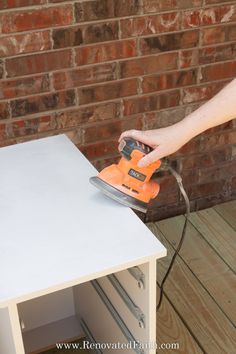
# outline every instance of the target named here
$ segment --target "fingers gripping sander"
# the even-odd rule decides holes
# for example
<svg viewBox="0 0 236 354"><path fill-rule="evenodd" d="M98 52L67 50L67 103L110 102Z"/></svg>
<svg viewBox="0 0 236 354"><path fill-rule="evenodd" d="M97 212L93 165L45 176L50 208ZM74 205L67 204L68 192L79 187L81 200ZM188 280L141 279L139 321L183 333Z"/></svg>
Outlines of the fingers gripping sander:
<svg viewBox="0 0 236 354"><path fill-rule="evenodd" d="M119 149L122 156L118 164L114 164L105 168L95 177L90 177L90 182L102 191L103 193L122 204L145 213L147 210L147 206L150 200L156 197L160 188L159 184L151 180L152 174L160 167L161 162L158 160L145 167L138 167L138 161L147 154L152 151L152 148L131 138L125 138L120 142Z"/></svg>

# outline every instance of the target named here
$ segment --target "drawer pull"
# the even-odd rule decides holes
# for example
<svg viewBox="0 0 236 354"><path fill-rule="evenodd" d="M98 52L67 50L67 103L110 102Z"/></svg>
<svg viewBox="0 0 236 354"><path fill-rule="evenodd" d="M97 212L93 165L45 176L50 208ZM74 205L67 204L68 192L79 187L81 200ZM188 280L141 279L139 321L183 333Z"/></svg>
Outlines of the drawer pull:
<svg viewBox="0 0 236 354"><path fill-rule="evenodd" d="M96 344L96 342L93 336L88 327L83 318L81 318L80 321L81 326L86 336L90 343ZM103 354L103 353L98 347L97 349L95 344L95 348L93 350L98 354Z"/></svg>
<svg viewBox="0 0 236 354"><path fill-rule="evenodd" d="M97 280L92 280L91 283L95 290L98 294L110 313L114 319L129 343L134 343L136 344L133 349L137 354L145 354L144 350L139 348L139 343L134 337L115 308L100 285Z"/></svg>
<svg viewBox="0 0 236 354"><path fill-rule="evenodd" d="M143 290L144 288L145 290L145 276L143 272L142 272L138 266L134 266L134 267L128 269L129 273L136 279L138 283L138 287Z"/></svg>
<svg viewBox="0 0 236 354"><path fill-rule="evenodd" d="M113 274L111 274L107 276L111 283L118 293L130 311L135 317L138 321L140 329L141 328L145 328L145 316L141 310L133 301L127 293L126 291L120 283L116 276Z"/></svg>

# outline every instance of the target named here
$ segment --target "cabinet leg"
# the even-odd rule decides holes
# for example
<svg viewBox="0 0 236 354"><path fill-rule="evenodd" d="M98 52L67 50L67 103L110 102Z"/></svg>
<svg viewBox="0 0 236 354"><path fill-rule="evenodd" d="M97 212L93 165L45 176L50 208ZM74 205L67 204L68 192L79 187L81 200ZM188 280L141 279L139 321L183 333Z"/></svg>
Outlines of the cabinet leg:
<svg viewBox="0 0 236 354"><path fill-rule="evenodd" d="M149 347L150 345L149 350L146 351L150 354L155 354L156 352L156 347L155 349L156 341L156 260L154 260L149 262L149 274L148 278L149 292Z"/></svg>
<svg viewBox="0 0 236 354"><path fill-rule="evenodd" d="M15 304L11 304L8 309L9 309L9 315L11 327L12 335L15 346L15 353L18 354L25 354L24 346L23 341L18 312L17 305Z"/></svg>

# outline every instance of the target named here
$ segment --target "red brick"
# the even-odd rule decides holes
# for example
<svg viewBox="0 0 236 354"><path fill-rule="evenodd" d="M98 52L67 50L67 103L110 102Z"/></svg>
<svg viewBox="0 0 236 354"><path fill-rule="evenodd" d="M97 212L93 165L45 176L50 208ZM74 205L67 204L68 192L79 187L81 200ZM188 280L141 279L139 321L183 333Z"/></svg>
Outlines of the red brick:
<svg viewBox="0 0 236 354"><path fill-rule="evenodd" d="M155 205L155 201L158 199L155 199L151 201L151 206L152 206L145 215L145 223L148 222L160 220L171 217L184 214L186 212L186 208L184 203L180 204L181 203L168 204L168 202L157 208ZM194 210L195 206L195 202L196 201L192 202L190 200L191 210Z"/></svg>
<svg viewBox="0 0 236 354"><path fill-rule="evenodd" d="M207 100L211 98L225 86L227 82L219 82L221 83L208 84L208 85L185 88L183 90L183 102L184 104L194 102L205 100Z"/></svg>
<svg viewBox="0 0 236 354"><path fill-rule="evenodd" d="M236 43L231 43L227 44L204 48L199 49L199 64L206 64L221 61L235 59L236 55Z"/></svg>
<svg viewBox="0 0 236 354"><path fill-rule="evenodd" d="M142 5L140 0L127 0L122 2L114 0L97 0L93 1L85 1L75 4L75 14L77 22L87 21L91 21L105 19L115 17L119 17L135 15L141 14L142 9Z"/></svg>
<svg viewBox="0 0 236 354"><path fill-rule="evenodd" d="M28 75L36 73L45 72L62 69L63 68L67 68L71 66L71 53L68 49L67 51L53 52L24 56L23 57L8 59L6 61L6 66L7 76L10 77L21 76Z"/></svg>
<svg viewBox="0 0 236 354"><path fill-rule="evenodd" d="M201 9L196 9L198 10L194 10L184 11L182 14L182 24L183 28L191 28L200 26L201 22Z"/></svg>
<svg viewBox="0 0 236 354"><path fill-rule="evenodd" d="M84 143L92 143L96 142L100 140L111 139L115 137L119 137L122 131L123 131L131 129L138 129L138 130L142 129L142 116L138 116L123 120L119 120L108 122L94 126L84 127L83 129Z"/></svg>
<svg viewBox="0 0 236 354"><path fill-rule="evenodd" d="M209 8L196 10L186 11L183 14L183 28L188 28L197 27L201 25L210 25L235 21L236 17L236 6L234 5L228 5L226 6L213 7Z"/></svg>
<svg viewBox="0 0 236 354"><path fill-rule="evenodd" d="M169 70L177 69L177 61L178 57L177 53L166 53L161 55L142 58L138 58L131 60L121 62L120 65L121 78L144 75L149 74L161 72Z"/></svg>
<svg viewBox="0 0 236 354"><path fill-rule="evenodd" d="M11 118L10 117L10 113L9 106L8 102L0 102L0 120L5 119Z"/></svg>
<svg viewBox="0 0 236 354"><path fill-rule="evenodd" d="M219 193L215 195L210 196L206 196L202 198L196 199L194 204L197 211L198 210L209 208L221 203L228 201L233 198L234 198L233 194L229 195L228 191L226 194L224 190L221 191L224 193Z"/></svg>
<svg viewBox="0 0 236 354"><path fill-rule="evenodd" d="M143 38L140 39L140 46L142 54L148 54L175 50L196 47L199 43L199 30L192 30L194 31L189 31L173 33L159 36L155 36Z"/></svg>
<svg viewBox="0 0 236 354"><path fill-rule="evenodd" d="M145 114L144 119L144 126L145 130L154 129L165 127L173 124L176 123L181 120L186 116L186 107L181 106L173 108L169 109L168 109L158 112L149 112Z"/></svg>
<svg viewBox="0 0 236 354"><path fill-rule="evenodd" d="M180 98L180 94L179 91L175 90L167 93L144 96L136 98L132 98L124 100L124 115L128 115L140 113L145 112L154 111L170 107L177 106L179 102Z"/></svg>
<svg viewBox="0 0 236 354"><path fill-rule="evenodd" d="M155 199L151 201L148 207L150 211L150 209L154 208L158 209L164 205L169 204L173 204L178 202L179 198L179 194L177 189L170 191L165 187L162 186L162 181L160 181L160 191L158 195ZM175 183L174 179L173 182L174 183Z"/></svg>
<svg viewBox="0 0 236 354"><path fill-rule="evenodd" d="M202 183L210 182L225 179L231 177L236 176L236 165L235 161L230 161L219 165L208 168L200 169L199 172L199 182Z"/></svg>
<svg viewBox="0 0 236 354"><path fill-rule="evenodd" d="M101 158L105 158L112 155L117 154L118 148L118 143L117 139L113 139L115 140L111 140L103 142L99 142L83 146L80 146L80 151L85 155L87 159L91 160Z"/></svg>
<svg viewBox="0 0 236 354"><path fill-rule="evenodd" d="M219 63L206 66L201 68L201 82L211 81L224 79L229 78L234 78L236 75L236 61L232 61L232 62L223 63Z"/></svg>
<svg viewBox="0 0 236 354"><path fill-rule="evenodd" d="M159 98L160 100L160 109L163 109L175 106L178 106L180 102L180 91L178 90L174 90L176 91L171 91L166 93L160 94Z"/></svg>
<svg viewBox="0 0 236 354"><path fill-rule="evenodd" d="M54 49L68 47L81 45L79 44L83 43L82 32L81 28L77 27L70 27L68 28L62 28L54 30L53 30L52 34L53 42L53 47Z"/></svg>
<svg viewBox="0 0 236 354"><path fill-rule="evenodd" d="M231 185L233 190L236 191L236 176L232 178Z"/></svg>
<svg viewBox="0 0 236 354"><path fill-rule="evenodd" d="M66 6L46 8L39 9L30 11L28 10L17 12L7 12L0 15L1 29L2 33L10 33L43 28L59 26L68 25L73 23L73 9L71 5L66 5Z"/></svg>
<svg viewBox="0 0 236 354"><path fill-rule="evenodd" d="M4 72L3 62L4 61L0 60L0 80L3 76Z"/></svg>
<svg viewBox="0 0 236 354"><path fill-rule="evenodd" d="M229 147L223 147L223 148L205 153L197 154L190 156L182 158L182 168L183 170L200 168L207 168L221 163L227 161L231 159L232 149Z"/></svg>
<svg viewBox="0 0 236 354"><path fill-rule="evenodd" d="M144 13L150 13L176 9L180 9L198 7L202 5L202 0L153 0L145 0L143 1L144 5Z"/></svg>
<svg viewBox="0 0 236 354"><path fill-rule="evenodd" d="M73 143L75 145L78 147L82 144L82 138L81 129L77 127L77 128L67 131L65 131L65 133L67 136Z"/></svg>
<svg viewBox="0 0 236 354"><path fill-rule="evenodd" d="M13 8L36 5L44 4L48 1L46 0L1 0L0 7L0 9L6 9Z"/></svg>
<svg viewBox="0 0 236 354"><path fill-rule="evenodd" d="M24 116L41 112L53 110L68 107L75 105L75 94L74 90L70 90L66 91L62 91L45 95L38 96L34 96L29 98L20 99L12 101L11 102L12 117L17 117Z"/></svg>
<svg viewBox="0 0 236 354"><path fill-rule="evenodd" d="M222 181L218 181L201 184L193 185L189 187L188 187L186 191L190 199L194 199L199 198L206 196L213 195L220 193L223 193L225 182L224 180L220 180Z"/></svg>
<svg viewBox="0 0 236 354"><path fill-rule="evenodd" d="M199 64L199 49L189 49L191 50L186 50L180 51L180 57L179 62L180 68L187 68L191 67L196 66Z"/></svg>
<svg viewBox="0 0 236 354"><path fill-rule="evenodd" d="M156 34L163 32L176 31L180 29L180 12L172 13L159 14L154 16L147 16L121 20L120 27L121 25L121 34L122 38L130 37L134 37L144 35L148 35L158 33Z"/></svg>
<svg viewBox="0 0 236 354"><path fill-rule="evenodd" d="M56 3L67 2L71 2L71 0L47 0L49 4L50 3Z"/></svg>
<svg viewBox="0 0 236 354"><path fill-rule="evenodd" d="M27 78L21 78L14 80L4 80L0 81L0 99L8 99L23 96L31 95L33 94L46 92L50 90L50 86L49 77L48 75L37 75L39 76L35 76Z"/></svg>
<svg viewBox="0 0 236 354"><path fill-rule="evenodd" d="M3 57L12 56L24 53L28 53L37 51L41 51L51 49L50 35L50 31L44 31L40 32L35 32L24 34L18 35L14 35L0 38L0 56Z"/></svg>
<svg viewBox="0 0 236 354"><path fill-rule="evenodd" d="M236 6L234 5L229 5L225 6L221 6L213 8L210 8L202 10L201 19L201 24L204 25L208 25L222 23L232 22L236 20Z"/></svg>
<svg viewBox="0 0 236 354"><path fill-rule="evenodd" d="M180 71L162 74L149 76L144 77L142 83L142 88L144 93L170 89L178 87L186 86L194 84L197 82L197 69L189 71Z"/></svg>
<svg viewBox="0 0 236 354"><path fill-rule="evenodd" d="M166 194L173 192L178 191L178 187L175 178L169 173L165 173L167 174L159 175L159 174L155 177L153 178L156 182L160 184L162 192L165 191Z"/></svg>
<svg viewBox="0 0 236 354"><path fill-rule="evenodd" d="M36 134L53 130L55 128L54 127L51 123L51 117L49 116L41 116L43 117L33 118L34 119L21 120L7 123L5 127L4 134L4 139L23 137L30 135Z"/></svg>
<svg viewBox="0 0 236 354"><path fill-rule="evenodd" d="M225 145L234 144L236 143L236 131L234 130L235 131L225 132L220 132L219 134L215 134L204 138L201 142L201 151L213 150L216 147L224 147Z"/></svg>
<svg viewBox="0 0 236 354"><path fill-rule="evenodd" d="M202 43L203 45L207 45L211 44L224 42L226 40L225 35L225 30L226 32L225 26L216 26L218 27L214 27L203 29L202 32Z"/></svg>
<svg viewBox="0 0 236 354"><path fill-rule="evenodd" d="M89 44L94 43L114 40L118 39L118 22L111 22L92 24L86 25L86 26L63 28L53 30L53 39L54 43L53 47L56 49L61 48L75 46L82 44Z"/></svg>
<svg viewBox="0 0 236 354"><path fill-rule="evenodd" d="M236 39L236 26L234 23L233 25L221 26L214 27L210 28L206 28L202 29L202 45L206 45L225 42L230 41L235 41Z"/></svg>
<svg viewBox="0 0 236 354"><path fill-rule="evenodd" d="M56 3L67 2L65 1L69 2L72 0L48 0L48 3Z"/></svg>
<svg viewBox="0 0 236 354"><path fill-rule="evenodd" d="M117 164L120 159L120 154L118 153L117 152L117 156L112 157L108 158L104 158L93 161L92 162L93 166L99 171L100 171L106 167L111 165L112 164Z"/></svg>
<svg viewBox="0 0 236 354"><path fill-rule="evenodd" d="M59 89L75 87L87 85L92 85L90 84L96 83L114 80L116 77L116 64L114 63L107 64L86 68L70 70L71 71L60 72L54 73L53 77L55 89Z"/></svg>
<svg viewBox="0 0 236 354"><path fill-rule="evenodd" d="M120 81L113 83L106 84L83 88L78 90L78 94L79 100L80 105L85 104L94 103L96 102L109 100L121 97L125 97L137 94L138 87L138 83L137 79L129 79L131 80Z"/></svg>
<svg viewBox="0 0 236 354"><path fill-rule="evenodd" d="M192 184L196 184L199 183L199 170L185 170L181 172L181 175L184 187L188 186Z"/></svg>
<svg viewBox="0 0 236 354"><path fill-rule="evenodd" d="M76 48L76 61L77 65L84 65L97 63L102 62L109 61L126 58L129 58L137 55L136 46L136 40L125 40L123 41L116 41L112 43L103 43L98 45L94 45L81 47Z"/></svg>
<svg viewBox="0 0 236 354"><path fill-rule="evenodd" d="M6 133L6 123L2 124L4 123L0 122L0 147L3 147L5 144L7 138Z"/></svg>
<svg viewBox="0 0 236 354"><path fill-rule="evenodd" d="M87 107L77 108L72 110L68 110L61 112L56 112L53 116L55 120L55 125L56 129L61 129L74 127L79 126L86 123L94 123L108 120L112 119L116 119L120 117L120 102L111 102L102 104L95 105L91 105Z"/></svg>
<svg viewBox="0 0 236 354"><path fill-rule="evenodd" d="M185 156L196 153L200 152L199 151L200 143L200 139L198 138L197 138L190 140L188 143L183 146L176 152L174 156L181 156L179 155Z"/></svg>
<svg viewBox="0 0 236 354"><path fill-rule="evenodd" d="M121 1L113 0L114 8L114 17L122 17L127 16L138 15L142 14L142 0L131 0ZM97 0L98 5L99 4L101 0ZM108 4L109 4L109 0L108 0ZM88 15L89 16L90 16L89 12Z"/></svg>
<svg viewBox="0 0 236 354"><path fill-rule="evenodd" d="M158 195L149 207L152 208L154 207L158 208L164 204L171 203L176 203L179 199L179 191L174 177L168 174L169 175L160 176L158 175L152 179L160 185L160 191Z"/></svg>
<svg viewBox="0 0 236 354"><path fill-rule="evenodd" d="M118 39L118 34L119 30L118 26L118 22L112 21L114 22L101 23L88 25L83 28L83 42L84 44L88 44L107 41L114 40Z"/></svg>
<svg viewBox="0 0 236 354"><path fill-rule="evenodd" d="M227 2L229 2L229 0L205 0L205 3L206 5L215 4Z"/></svg>
<svg viewBox="0 0 236 354"><path fill-rule="evenodd" d="M231 120L227 122L217 126L211 128L206 130L207 131L202 132L201 135L203 137L207 137L216 133L221 133L227 130L231 130L235 128L234 124L234 120Z"/></svg>

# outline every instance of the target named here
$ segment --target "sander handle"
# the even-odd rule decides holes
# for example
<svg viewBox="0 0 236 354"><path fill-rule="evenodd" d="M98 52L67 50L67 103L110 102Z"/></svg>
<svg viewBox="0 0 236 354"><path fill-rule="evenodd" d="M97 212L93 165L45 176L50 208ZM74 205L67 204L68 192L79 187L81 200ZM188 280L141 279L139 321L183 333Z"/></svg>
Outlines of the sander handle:
<svg viewBox="0 0 236 354"><path fill-rule="evenodd" d="M143 153L143 155L145 155L149 153L153 150L151 147L132 138L123 138L120 143L118 149L123 157L127 160L131 160L131 155L134 150L137 150Z"/></svg>

